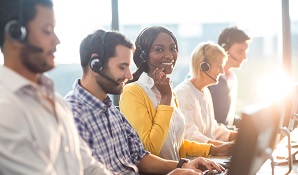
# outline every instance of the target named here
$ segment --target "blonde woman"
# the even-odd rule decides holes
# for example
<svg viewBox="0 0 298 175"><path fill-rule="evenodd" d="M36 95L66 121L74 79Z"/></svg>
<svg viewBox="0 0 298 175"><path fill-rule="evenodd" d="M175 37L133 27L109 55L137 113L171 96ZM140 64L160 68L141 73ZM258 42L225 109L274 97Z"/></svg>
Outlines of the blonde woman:
<svg viewBox="0 0 298 175"><path fill-rule="evenodd" d="M177 86L174 91L176 93L181 110L185 117L186 125L184 138L194 141L216 145L224 144L235 139L237 134L237 131L228 130L224 125L219 125L215 119L212 98L209 90L207 87L218 83L218 77L224 73L223 68L227 60L227 54L219 45L212 42L206 42L204 43L200 43L193 51L191 58L192 58L191 67L191 77Z"/></svg>

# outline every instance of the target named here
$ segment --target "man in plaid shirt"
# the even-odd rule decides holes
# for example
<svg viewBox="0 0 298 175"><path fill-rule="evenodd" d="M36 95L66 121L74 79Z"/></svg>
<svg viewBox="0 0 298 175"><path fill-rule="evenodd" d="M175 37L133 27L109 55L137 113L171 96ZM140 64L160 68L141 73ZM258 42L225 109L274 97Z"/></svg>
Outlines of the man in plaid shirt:
<svg viewBox="0 0 298 175"><path fill-rule="evenodd" d="M125 84L132 76L130 69L134 46L126 37L117 32L106 32L102 30L98 30L84 38L80 46L80 51L81 63L83 70L83 75L81 79L76 80L73 86L73 90L68 93L65 98L70 104L74 115L79 134L84 139L91 149L94 157L105 165L108 170L115 174L138 174L139 172L165 174L170 172L173 174L183 174L184 172L197 174L202 171L196 168L200 166L206 169L216 169L219 171L224 170L221 166L205 158L197 158L189 162L183 159L179 162L160 158L145 151L138 135L125 118L113 104L108 94L114 94L118 95L122 93ZM173 171L176 167L180 168ZM189 168L187 169L179 169L181 168Z"/></svg>

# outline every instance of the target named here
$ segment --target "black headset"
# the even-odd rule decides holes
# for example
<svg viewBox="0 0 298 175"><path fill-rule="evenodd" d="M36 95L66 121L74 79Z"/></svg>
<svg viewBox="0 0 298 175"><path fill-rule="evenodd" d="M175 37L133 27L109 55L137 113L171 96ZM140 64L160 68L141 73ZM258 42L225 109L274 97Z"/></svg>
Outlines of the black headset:
<svg viewBox="0 0 298 175"><path fill-rule="evenodd" d="M228 31L226 39L226 41L221 44L221 48L222 46L225 50L226 52L228 49L229 46L230 48L230 39L232 31L234 28L230 28Z"/></svg>
<svg viewBox="0 0 298 175"><path fill-rule="evenodd" d="M24 42L26 38L27 34L27 30L25 26L22 24L23 20L22 15L23 11L22 4L22 0L20 0L19 3L19 7L18 20L12 20L6 23L5 28L5 33L12 39L17 41Z"/></svg>
<svg viewBox="0 0 298 175"><path fill-rule="evenodd" d="M207 58L205 52L205 46L208 44L205 44L202 49L203 53L204 60L201 62L200 67L203 71L204 72L205 72L209 71L211 67L209 63L207 62Z"/></svg>
<svg viewBox="0 0 298 175"><path fill-rule="evenodd" d="M144 33L148 28L147 26L141 33L139 36L139 40L137 46L139 48L140 52L140 58L144 61L142 62L146 62L148 57L148 55L146 51L141 47L141 43L142 37Z"/></svg>
<svg viewBox="0 0 298 175"><path fill-rule="evenodd" d="M101 71L103 69L106 57L105 59L104 47L105 45L105 40L108 32L102 31L104 32L102 36L101 37L101 44L99 49L100 51L99 56L97 56L90 58L90 60L89 64L91 68L94 72Z"/></svg>

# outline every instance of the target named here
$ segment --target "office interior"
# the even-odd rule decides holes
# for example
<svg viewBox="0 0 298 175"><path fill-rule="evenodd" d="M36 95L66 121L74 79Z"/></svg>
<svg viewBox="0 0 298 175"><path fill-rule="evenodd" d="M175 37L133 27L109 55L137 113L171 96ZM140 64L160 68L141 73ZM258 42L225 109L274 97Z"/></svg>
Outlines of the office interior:
<svg viewBox="0 0 298 175"><path fill-rule="evenodd" d="M148 26L155 25L163 25L170 29L177 38L179 46L179 55L177 64L171 77L174 87L184 80L188 73L189 68L191 51L198 43L206 41L216 41L223 28L236 26L249 34L252 39L246 61L241 70L236 71L239 80L237 114L244 116L254 116L261 114L266 117L277 116L279 123L272 124L276 130L270 130L266 137L270 136L270 140L262 145L262 141L256 140L257 144L261 144L259 150L251 150L256 156L250 160L254 163L250 163L246 174L294 174L298 174L298 162L296 156L298 149L298 133L297 128L298 118L297 114L298 98L298 14L296 9L298 5L298 0L221 0L190 0L186 1L170 0L88 0L72 1L70 6L69 1L53 0L57 23L55 31L60 39L61 43L57 48L56 61L57 67L47 74L54 79L56 90L63 96L70 90L75 79L81 77L81 70L79 58L79 43L85 35L99 28L106 30L117 30L124 34L133 41L141 30ZM230 157L217 157L213 159L223 163L227 159L232 162L237 161ZM113 102L118 107L119 96L112 96ZM285 105L286 107L275 113L271 111ZM246 147L239 151L249 151ZM132 72L137 68L132 65ZM228 174L235 174L240 173L236 171ZM257 121L250 121L253 125ZM264 133L260 131L255 135ZM274 152L277 147L281 149ZM252 139L257 140L257 135ZM268 151L270 147L274 148Z"/></svg>

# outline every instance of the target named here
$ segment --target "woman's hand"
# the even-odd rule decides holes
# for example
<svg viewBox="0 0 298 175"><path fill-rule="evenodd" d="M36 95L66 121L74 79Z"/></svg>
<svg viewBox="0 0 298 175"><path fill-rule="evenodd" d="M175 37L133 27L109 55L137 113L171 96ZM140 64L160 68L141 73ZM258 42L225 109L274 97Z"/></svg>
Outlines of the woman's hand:
<svg viewBox="0 0 298 175"><path fill-rule="evenodd" d="M166 105L170 105L172 96L172 92L171 81L169 77L164 73L164 68L156 68L153 72L151 76L154 81L154 83L159 92L160 92L161 96L161 100L160 104Z"/></svg>
<svg viewBox="0 0 298 175"><path fill-rule="evenodd" d="M233 142L226 142L226 143L221 145L215 146L211 146L210 150L210 154L216 156L224 156L231 155L233 147L236 144Z"/></svg>

